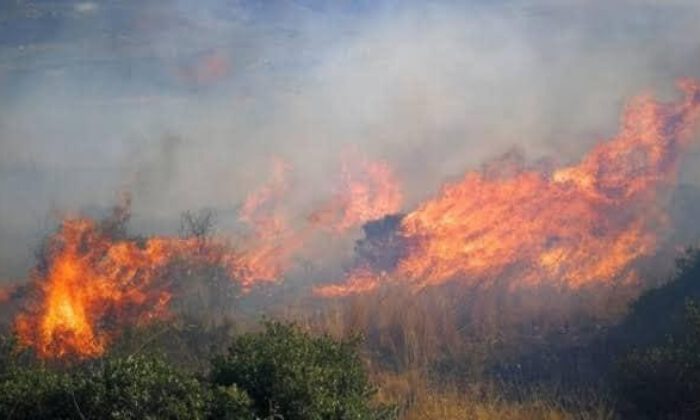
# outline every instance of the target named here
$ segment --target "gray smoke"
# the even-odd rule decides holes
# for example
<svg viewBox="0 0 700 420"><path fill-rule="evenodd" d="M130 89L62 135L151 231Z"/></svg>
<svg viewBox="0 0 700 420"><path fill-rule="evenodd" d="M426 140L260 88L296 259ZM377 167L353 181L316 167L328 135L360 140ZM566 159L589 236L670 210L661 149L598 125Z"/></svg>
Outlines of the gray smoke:
<svg viewBox="0 0 700 420"><path fill-rule="evenodd" d="M223 227L234 226L236 209L245 195L266 180L272 155L287 159L294 168L289 206L300 216L330 193L342 150L355 147L371 157L386 158L396 169L406 191L406 208L435 192L441 182L515 146L533 160L548 155L563 162L577 158L596 142L614 134L621 107L630 96L649 90L668 98L678 76L700 77L700 4L695 1L534 1L525 6L513 1L433 2L356 2L345 4L311 2L163 1L120 2L59 2L9 1L0 8L0 280L23 278L31 264L32 250L54 223L57 214L105 209L123 189L133 193L135 229L142 231L174 231L181 211L206 207L215 208ZM700 182L700 174L688 164L682 182Z"/></svg>

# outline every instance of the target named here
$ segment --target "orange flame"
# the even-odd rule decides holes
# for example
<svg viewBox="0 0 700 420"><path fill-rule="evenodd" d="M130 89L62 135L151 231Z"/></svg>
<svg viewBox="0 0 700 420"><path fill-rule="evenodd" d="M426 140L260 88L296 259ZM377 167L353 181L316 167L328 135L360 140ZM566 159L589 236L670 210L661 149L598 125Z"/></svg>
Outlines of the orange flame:
<svg viewBox="0 0 700 420"><path fill-rule="evenodd" d="M272 162L272 175L270 180L259 189L251 193L246 197L239 213L239 217L241 221L253 226L257 235L264 237L273 236L280 231L285 229L285 223L279 212L279 202L288 191L289 187L288 177L291 167L288 163L281 159L275 158Z"/></svg>
<svg viewBox="0 0 700 420"><path fill-rule="evenodd" d="M381 161L371 161L367 159L350 154L345 156L341 164L341 171L342 180L341 187L333 199L309 217L313 224L337 233L342 233L365 222L379 218L387 214L395 213L401 208L402 196L399 183L387 162Z"/></svg>
<svg viewBox="0 0 700 420"><path fill-rule="evenodd" d="M416 289L452 281L480 284L506 277L516 286L548 281L574 288L596 283L610 283L634 278L633 262L656 251L658 234L667 218L658 204L658 195L675 180L679 157L690 139L691 130L700 113L700 83L685 80L679 84L686 97L675 103L664 104L645 96L632 101L623 116L619 135L594 148L580 163L550 172L522 168L506 173L468 172L461 181L446 185L437 197L422 204L402 220L400 232L408 252L397 265L391 278L406 279ZM320 287L315 292L324 297L374 290L373 282L352 277L347 284Z"/></svg>
<svg viewBox="0 0 700 420"><path fill-rule="evenodd" d="M4 288L0 288L0 303L6 302L10 299L11 291L12 293L12 288L6 287L2 287Z"/></svg>
<svg viewBox="0 0 700 420"><path fill-rule="evenodd" d="M244 240L242 247L245 251L228 257L231 276L240 281L245 290L258 281L277 281L289 268L293 258L302 248L316 228L323 228L334 233L341 233L364 222L398 211L402 198L398 183L389 166L383 161L374 162L364 158L351 159L346 155L341 167L342 185L338 193L318 211L314 212L310 218L311 225L296 229L292 228L281 208L281 201L290 189L288 178L292 166L280 159L274 159L271 179L259 189L250 194L245 200L240 212L240 220L252 226L254 234Z"/></svg>
<svg viewBox="0 0 700 420"><path fill-rule="evenodd" d="M246 292L259 282L271 282L280 280L313 230L313 225L292 229L280 203L289 190L288 174L291 166L278 158L273 163L273 172L270 180L246 198L239 213L240 220L251 226L252 233L243 237L238 249L232 249L223 238L200 238L154 237L141 241L119 238L125 235L122 224L129 218L129 195L122 196L122 203L114 208L112 218L100 223L84 218L71 218L64 220L58 232L49 239L44 270L36 269L33 278L38 294L29 299L29 307L16 318L15 327L22 344L35 348L41 358L59 358L71 355L81 358L95 357L102 354L124 326L143 323L166 316L174 292L169 281L169 268L172 262L180 259L198 263L217 264L225 268L232 279ZM341 220L344 225L350 223L351 216L361 220L394 208L395 204L384 205L372 198L360 202L362 206L380 206L375 210L367 209L360 211L348 207ZM369 164L366 168L370 178L385 175L385 167ZM0 300L9 297L3 288L0 292ZM353 180L352 187L364 191L359 183ZM399 196L390 196L388 200L397 200Z"/></svg>
<svg viewBox="0 0 700 420"><path fill-rule="evenodd" d="M259 189L253 192L246 197L239 214L239 219L253 228L253 235L244 238L243 252L228 257L227 262L231 276L242 284L244 290L249 289L255 282L262 281L270 282L279 280L288 267L292 257L303 244L303 238L289 226L285 216L281 210L280 202L289 190L288 177L292 167L282 159L277 158L272 161L272 175L270 180Z"/></svg>
<svg viewBox="0 0 700 420"><path fill-rule="evenodd" d="M278 234L274 237L259 238L252 244L248 244L249 248L237 253L230 253L224 256L223 263L228 267L228 271L231 278L240 283L244 292L249 291L254 284L261 282L274 282L280 280L291 264L292 258L303 245L303 235L293 230Z"/></svg>
<svg viewBox="0 0 700 420"><path fill-rule="evenodd" d="M379 288L381 280L384 276L376 273L365 267L360 267L350 272L346 278L344 284L332 284L319 287L314 290L317 295L328 298L336 298L372 292Z"/></svg>
<svg viewBox="0 0 700 420"><path fill-rule="evenodd" d="M39 288L40 298L30 309L17 317L15 325L21 343L33 347L41 358L56 358L71 354L81 358L98 356L104 352L108 343L115 337L119 328L127 324L144 322L165 316L171 295L166 284L165 271L169 262L179 255L192 252L198 245L196 241L184 239L153 238L140 245L133 241L113 240L92 220L76 218L64 220L58 233L50 240L47 257L48 267L45 273L35 272L35 280Z"/></svg>

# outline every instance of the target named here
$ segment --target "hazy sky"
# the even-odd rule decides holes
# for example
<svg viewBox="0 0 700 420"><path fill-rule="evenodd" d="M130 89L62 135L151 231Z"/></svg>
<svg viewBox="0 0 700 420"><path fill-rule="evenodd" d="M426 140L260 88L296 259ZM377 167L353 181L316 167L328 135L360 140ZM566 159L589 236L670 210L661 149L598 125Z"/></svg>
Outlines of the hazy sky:
<svg viewBox="0 0 700 420"><path fill-rule="evenodd" d="M700 1L448 1L269 2L251 1L5 1L0 3L0 280L20 278L31 263L32 251L42 234L55 223L55 213L97 209L110 205L121 189L134 193L135 224L142 229L167 229L182 210L214 207L224 218L232 215L243 196L264 181L273 155L289 160L294 167L295 205L300 209L329 192L342 151L352 146L372 157L390 160L405 185L408 206L435 192L441 182L515 147L533 159L549 155L565 163L582 155L593 143L614 134L621 107L633 94L650 91L669 98L678 76L700 77ZM686 182L696 181L694 171L687 170Z"/></svg>

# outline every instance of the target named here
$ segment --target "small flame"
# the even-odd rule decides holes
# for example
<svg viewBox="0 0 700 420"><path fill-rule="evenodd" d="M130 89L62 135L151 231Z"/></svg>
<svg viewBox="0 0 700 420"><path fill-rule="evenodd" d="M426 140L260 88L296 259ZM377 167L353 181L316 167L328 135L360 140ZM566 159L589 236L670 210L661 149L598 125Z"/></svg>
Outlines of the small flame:
<svg viewBox="0 0 700 420"><path fill-rule="evenodd" d="M10 286L3 286L1 287L0 288L0 303L8 302L7 301L11 299L10 298L14 289L14 287Z"/></svg>
<svg viewBox="0 0 700 420"><path fill-rule="evenodd" d="M347 153L341 164L341 187L332 199L309 217L311 223L337 233L342 233L365 222L379 218L387 214L395 213L400 209L402 202L402 195L398 181L387 162L383 161L371 161L354 153Z"/></svg>
<svg viewBox="0 0 700 420"><path fill-rule="evenodd" d="M348 296L356 294L361 294L375 291L381 285L382 276L365 267L361 267L349 273L344 284L334 284L318 287L314 289L314 293L319 296L327 298L335 298Z"/></svg>
<svg viewBox="0 0 700 420"><path fill-rule="evenodd" d="M289 176L292 168L289 163L279 158L275 158L272 162L272 174L269 181L257 190L249 194L243 203L238 219L252 227L253 234L244 238L242 246L243 251L229 256L227 262L231 276L242 284L244 290L248 290L256 282L262 281L271 282L279 280L288 268L295 253L300 249L304 242L304 238L290 227L282 208L281 202L290 189Z"/></svg>

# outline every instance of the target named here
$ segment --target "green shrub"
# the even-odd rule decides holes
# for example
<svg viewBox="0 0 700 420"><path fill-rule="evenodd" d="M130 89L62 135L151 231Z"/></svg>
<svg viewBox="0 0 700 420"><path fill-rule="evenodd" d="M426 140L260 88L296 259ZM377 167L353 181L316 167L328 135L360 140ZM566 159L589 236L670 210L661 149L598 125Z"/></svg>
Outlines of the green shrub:
<svg viewBox="0 0 700 420"><path fill-rule="evenodd" d="M0 417L21 419L58 418L151 419L161 418L186 419L205 418L208 396L197 380L177 371L160 358L137 356L122 358L110 358L91 364L73 368L70 373L55 372L42 368L13 369L0 383Z"/></svg>
<svg viewBox="0 0 700 420"><path fill-rule="evenodd" d="M62 373L57 373L39 368L34 369L14 369L6 374L0 384L0 418L10 419L81 418L74 397L74 384L70 376Z"/></svg>
<svg viewBox="0 0 700 420"><path fill-rule="evenodd" d="M235 385L229 386L217 386L213 388L211 392L210 409L209 414L210 418L215 419L235 420L256 419L251 410L252 401L247 393Z"/></svg>
<svg viewBox="0 0 700 420"><path fill-rule="evenodd" d="M55 418L60 419L227 419L234 420L283 418L287 420L302 419L367 419L387 417L371 405L373 392L357 350L357 341L336 341L326 336L314 337L289 324L269 322L263 332L245 334L235 339L227 354L214 360L209 383L202 383L191 374L179 371L162 358L150 356L107 357L99 360L51 369L44 367L9 364L0 373L0 418L29 419ZM13 361L11 353L6 351L2 360Z"/></svg>
<svg viewBox="0 0 700 420"><path fill-rule="evenodd" d="M264 332L245 334L235 339L227 354L214 360L211 378L213 384L223 386L236 385L246 391L252 400L255 415L264 418L279 416L285 420L342 419L368 419L380 416L370 405L373 392L358 353L356 340L348 341L336 341L327 336L313 337L293 325L267 321Z"/></svg>

